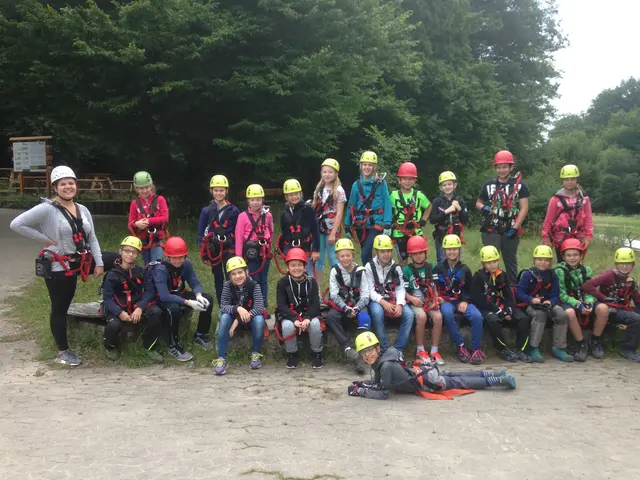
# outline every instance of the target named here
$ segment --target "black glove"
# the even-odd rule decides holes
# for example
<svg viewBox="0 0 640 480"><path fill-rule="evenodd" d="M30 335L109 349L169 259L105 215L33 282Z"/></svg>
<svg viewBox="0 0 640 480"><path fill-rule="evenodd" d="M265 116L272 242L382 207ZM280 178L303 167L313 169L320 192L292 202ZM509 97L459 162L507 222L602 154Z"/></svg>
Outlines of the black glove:
<svg viewBox="0 0 640 480"><path fill-rule="evenodd" d="M358 385L353 384L348 387L348 395L351 396L362 396L361 394L363 387L358 386Z"/></svg>
<svg viewBox="0 0 640 480"><path fill-rule="evenodd" d="M426 220L422 219L418 222L418 224L420 227L424 227L426 224Z"/></svg>
<svg viewBox="0 0 640 480"><path fill-rule="evenodd" d="M502 309L497 309L499 310L495 312L496 314L499 318L504 320L505 319L507 315L505 311Z"/></svg>

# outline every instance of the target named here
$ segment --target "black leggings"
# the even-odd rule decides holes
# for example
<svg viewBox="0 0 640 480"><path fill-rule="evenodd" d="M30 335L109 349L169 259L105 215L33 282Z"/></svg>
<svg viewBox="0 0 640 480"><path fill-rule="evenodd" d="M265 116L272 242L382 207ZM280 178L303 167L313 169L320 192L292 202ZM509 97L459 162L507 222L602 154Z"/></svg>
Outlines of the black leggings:
<svg viewBox="0 0 640 480"><path fill-rule="evenodd" d="M144 348L150 350L156 345L160 328L161 329L163 312L157 305L153 305L144 310L140 323L143 327L142 339ZM104 346L107 348L119 347L119 334L122 328L122 322L118 317L112 316L107 321L104 332Z"/></svg>
<svg viewBox="0 0 640 480"><path fill-rule="evenodd" d="M509 321L500 319L497 314L490 312L484 312L485 322L493 340L494 347L500 352L507 348L506 341L502 334L502 327L510 327L516 329L516 349L522 351L524 350L528 342L531 321L527 315L519 309L513 309L512 320Z"/></svg>
<svg viewBox="0 0 640 480"><path fill-rule="evenodd" d="M169 346L179 345L179 325L181 318L181 305L177 303L166 303L158 302L157 306L162 309L167 323L169 327ZM201 294L208 300L210 304L207 310L203 312L199 312L199 319L196 334L203 335L208 334L211 326L212 321L213 297L205 292ZM184 299L195 300L197 295L190 291L181 295Z"/></svg>
<svg viewBox="0 0 640 480"><path fill-rule="evenodd" d="M55 341L59 350L63 351L68 349L67 330L67 312L75 294L77 283L77 275L65 276L63 272L53 272L50 279L45 279L51 302L50 327Z"/></svg>

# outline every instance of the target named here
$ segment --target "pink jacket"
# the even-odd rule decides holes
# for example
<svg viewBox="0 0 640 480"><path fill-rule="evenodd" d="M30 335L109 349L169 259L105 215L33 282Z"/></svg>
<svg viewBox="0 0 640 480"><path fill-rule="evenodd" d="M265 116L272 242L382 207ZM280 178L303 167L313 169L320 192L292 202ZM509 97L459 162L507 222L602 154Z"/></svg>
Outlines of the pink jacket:
<svg viewBox="0 0 640 480"><path fill-rule="evenodd" d="M139 197L144 209L144 213L139 211L137 201L132 201L130 207L128 226L131 233L142 240L146 240L148 236L147 230L140 231L134 225L136 221L146 218L151 202L155 195L152 193L146 202L142 197ZM153 217L149 217L149 228L159 228L168 224L169 220L169 213L167 203L163 196L157 196L157 209Z"/></svg>
<svg viewBox="0 0 640 480"><path fill-rule="evenodd" d="M242 256L244 243L249 240L257 241L258 238L254 231L249 239L249 236L253 228L252 224L248 217L249 213L248 211L244 211L238 216L235 233L235 239L236 255ZM270 245L272 240L274 232L274 227L273 218L270 212L265 215L265 225L264 238ZM260 214L251 214L257 223Z"/></svg>
<svg viewBox="0 0 640 480"><path fill-rule="evenodd" d="M541 234L544 242L548 242L551 239L555 245L560 245L565 238L574 238L591 240L593 236L593 223L591 206L589 196L584 196L582 208L578 210L577 215L573 218L575 210L568 211L563 211L563 205L559 198L564 197L568 207L574 207L580 195L566 196L564 189L560 189L549 201L547 212L542 228ZM572 224L575 220L575 225L571 231L569 231L570 221Z"/></svg>

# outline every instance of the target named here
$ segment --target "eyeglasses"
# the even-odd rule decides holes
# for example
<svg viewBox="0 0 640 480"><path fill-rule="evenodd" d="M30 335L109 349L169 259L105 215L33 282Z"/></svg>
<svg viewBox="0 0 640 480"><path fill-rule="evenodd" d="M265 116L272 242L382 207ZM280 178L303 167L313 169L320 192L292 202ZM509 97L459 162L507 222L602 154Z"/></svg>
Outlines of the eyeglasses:
<svg viewBox="0 0 640 480"><path fill-rule="evenodd" d="M122 252L123 253L129 255L136 255L137 257L138 252L137 250L125 249L123 247Z"/></svg>
<svg viewBox="0 0 640 480"><path fill-rule="evenodd" d="M377 347L377 345L373 345L373 346L368 347L360 351L359 353L361 357L365 357L372 353L376 351Z"/></svg>

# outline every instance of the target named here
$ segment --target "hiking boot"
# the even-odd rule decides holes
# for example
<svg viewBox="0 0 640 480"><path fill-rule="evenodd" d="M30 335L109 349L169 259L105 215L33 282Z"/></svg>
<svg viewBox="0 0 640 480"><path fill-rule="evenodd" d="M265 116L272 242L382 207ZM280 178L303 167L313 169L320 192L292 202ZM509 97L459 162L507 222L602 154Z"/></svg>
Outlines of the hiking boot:
<svg viewBox="0 0 640 480"><path fill-rule="evenodd" d="M484 362L485 358L485 357L484 353L479 349L475 349L472 354L469 362L474 365L478 365Z"/></svg>
<svg viewBox="0 0 640 480"><path fill-rule="evenodd" d="M512 351L507 348L506 348L499 352L499 354L500 358L506 361L511 362L516 362L519 358L518 354Z"/></svg>
<svg viewBox="0 0 640 480"><path fill-rule="evenodd" d="M518 356L518 360L523 362L526 363L533 363L533 358L526 352L522 350L516 352Z"/></svg>
<svg viewBox="0 0 640 480"><path fill-rule="evenodd" d="M573 354L574 360L580 362L584 362L587 360L588 356L588 348L587 343L583 341L579 346L578 351Z"/></svg>
<svg viewBox="0 0 640 480"><path fill-rule="evenodd" d="M181 362L186 362L192 359L193 355L188 352L186 352L180 344L176 344L169 347L167 352L177 360Z"/></svg>
<svg viewBox="0 0 640 480"><path fill-rule="evenodd" d="M465 346L464 345L458 347L457 356L458 360L462 363L469 363L469 362L471 358L471 354Z"/></svg>
<svg viewBox="0 0 640 480"><path fill-rule="evenodd" d="M315 369L319 369L323 367L323 363L322 352L312 352L312 368Z"/></svg>
<svg viewBox="0 0 640 480"><path fill-rule="evenodd" d="M370 367L365 362L363 358L358 355L358 358L356 362L355 367L356 373L360 374L364 374Z"/></svg>
<svg viewBox="0 0 640 480"><path fill-rule="evenodd" d="M196 334L194 337L194 344L198 345L204 349L206 351L213 349L213 345L210 339L209 335L200 335Z"/></svg>
<svg viewBox="0 0 640 480"><path fill-rule="evenodd" d="M63 365L76 366L80 365L82 363L80 359L76 356L76 354L69 350L65 350L64 352L58 353L56 357L55 362Z"/></svg>
<svg viewBox="0 0 640 480"><path fill-rule="evenodd" d="M507 376L501 377L504 379L503 384L504 385L509 389L516 389L516 382L515 377L514 377L510 375L505 375Z"/></svg>
<svg viewBox="0 0 640 480"><path fill-rule="evenodd" d="M628 360L636 362L640 362L640 355L634 350L620 350L620 356Z"/></svg>
<svg viewBox="0 0 640 480"><path fill-rule="evenodd" d="M591 341L590 344L591 355L595 358L598 359L603 359L605 354L603 345L598 341Z"/></svg>
<svg viewBox="0 0 640 480"><path fill-rule="evenodd" d="M151 360L155 363L163 363L164 361L164 357L158 352L154 350L150 350L146 353L150 360Z"/></svg>
<svg viewBox="0 0 640 480"><path fill-rule="evenodd" d="M299 353L295 352L294 353L290 353L289 352L287 361L286 366L289 369L294 369L298 366L299 360L298 354Z"/></svg>
<svg viewBox="0 0 640 480"><path fill-rule="evenodd" d="M111 348L106 348L107 358L112 361L117 361L120 357L120 352L117 348L113 347Z"/></svg>
<svg viewBox="0 0 640 480"><path fill-rule="evenodd" d="M434 360L436 364L440 366L443 365L445 365L446 362L444 360L441 356L439 352L435 352L430 355L432 359L433 362Z"/></svg>
<svg viewBox="0 0 640 480"><path fill-rule="evenodd" d="M570 355L563 349L555 348L556 347L552 348L552 354L558 359L564 362L570 363L574 361L574 356Z"/></svg>
<svg viewBox="0 0 640 480"><path fill-rule="evenodd" d="M357 365L358 358L360 358L360 355L353 349L349 347L344 352L346 356L349 363L353 365Z"/></svg>
<svg viewBox="0 0 640 480"><path fill-rule="evenodd" d="M421 350L416 352L416 361L420 362L429 363L432 361L430 356L425 350Z"/></svg>
<svg viewBox="0 0 640 480"><path fill-rule="evenodd" d="M516 382L514 377L510 375L506 375L504 376L489 376L485 378L487 385L493 387L504 386L510 389L516 389Z"/></svg>
<svg viewBox="0 0 640 480"><path fill-rule="evenodd" d="M540 351L538 347L532 347L530 351L530 355L534 363L544 363L544 358Z"/></svg>
<svg viewBox="0 0 640 480"><path fill-rule="evenodd" d="M262 365L262 361L263 355L259 353L251 353L250 369L260 369Z"/></svg>
<svg viewBox="0 0 640 480"><path fill-rule="evenodd" d="M212 362L212 366L214 367L214 372L213 370L214 375L219 376L226 374L227 370L227 366L228 364L226 359L222 357L218 358Z"/></svg>

